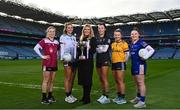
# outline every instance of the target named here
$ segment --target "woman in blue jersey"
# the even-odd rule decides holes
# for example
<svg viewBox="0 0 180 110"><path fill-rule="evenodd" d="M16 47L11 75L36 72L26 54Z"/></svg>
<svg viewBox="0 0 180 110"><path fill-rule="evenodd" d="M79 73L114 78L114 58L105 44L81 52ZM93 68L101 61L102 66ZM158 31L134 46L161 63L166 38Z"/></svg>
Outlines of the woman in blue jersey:
<svg viewBox="0 0 180 110"><path fill-rule="evenodd" d="M68 22L69 23L65 23L64 29L63 31L63 35L61 35L60 39L59 39L61 47L60 53L62 62L63 62L64 68L64 76L65 74L64 83L65 92L66 94L65 101L69 103L73 103L78 99L76 98L75 97L71 95L72 91L73 84L75 76L76 66L76 37L72 35L73 31L73 28L72 23ZM71 62L67 62L63 60L63 55L65 55L67 53L71 54L72 58L72 61Z"/></svg>
<svg viewBox="0 0 180 110"><path fill-rule="evenodd" d="M96 46L97 44L96 51L96 69L99 76L100 81L102 90L102 94L100 98L96 100L100 103L103 104L110 103L110 99L108 97L109 88L108 77L108 73L110 61L110 54L109 50L111 42L110 38L106 35L106 27L104 23L100 23L98 26L98 36L96 38Z"/></svg>
<svg viewBox="0 0 180 110"><path fill-rule="evenodd" d="M146 90L145 82L144 79L145 81L146 67L146 60L150 57L151 57L155 50L149 45L144 41L139 38L140 36L139 32L135 29L131 31L131 38L132 42L130 46L131 59L132 65L131 70L133 77L134 80L136 85L137 95L134 99L130 100L130 102L135 104L134 107L137 108L145 108L146 106L145 102ZM145 49L147 50L147 54L146 52L145 56L141 57L138 55L138 53L140 49Z"/></svg>

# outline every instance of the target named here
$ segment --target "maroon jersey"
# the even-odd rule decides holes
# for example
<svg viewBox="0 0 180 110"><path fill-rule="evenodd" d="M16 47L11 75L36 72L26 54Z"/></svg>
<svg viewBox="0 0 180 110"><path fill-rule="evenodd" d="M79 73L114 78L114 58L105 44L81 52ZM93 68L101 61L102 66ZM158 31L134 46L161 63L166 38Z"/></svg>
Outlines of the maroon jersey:
<svg viewBox="0 0 180 110"><path fill-rule="evenodd" d="M45 67L43 66L48 67L57 67L58 54L59 46L59 42L56 40L54 40L52 41L47 38L45 38L41 40L38 44L42 47L43 53L43 55L48 55L51 57L48 59L43 59L42 66Z"/></svg>

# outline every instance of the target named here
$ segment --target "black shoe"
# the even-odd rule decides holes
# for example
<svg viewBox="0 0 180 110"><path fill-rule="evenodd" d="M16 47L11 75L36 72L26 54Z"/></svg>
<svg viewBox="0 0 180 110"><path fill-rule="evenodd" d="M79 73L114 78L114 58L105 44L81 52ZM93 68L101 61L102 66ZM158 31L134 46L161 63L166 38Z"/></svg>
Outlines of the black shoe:
<svg viewBox="0 0 180 110"><path fill-rule="evenodd" d="M89 97L85 98L84 97L83 104L89 104L91 102Z"/></svg>
<svg viewBox="0 0 180 110"><path fill-rule="evenodd" d="M55 98L52 96L48 98L48 101L51 103L56 102Z"/></svg>
<svg viewBox="0 0 180 110"><path fill-rule="evenodd" d="M90 100L84 100L83 103L83 105L91 103L90 102Z"/></svg>
<svg viewBox="0 0 180 110"><path fill-rule="evenodd" d="M80 101L79 99L79 102L83 102L85 99L83 96Z"/></svg>
<svg viewBox="0 0 180 110"><path fill-rule="evenodd" d="M47 104L47 105L51 103L47 100L49 99L42 99L41 104Z"/></svg>

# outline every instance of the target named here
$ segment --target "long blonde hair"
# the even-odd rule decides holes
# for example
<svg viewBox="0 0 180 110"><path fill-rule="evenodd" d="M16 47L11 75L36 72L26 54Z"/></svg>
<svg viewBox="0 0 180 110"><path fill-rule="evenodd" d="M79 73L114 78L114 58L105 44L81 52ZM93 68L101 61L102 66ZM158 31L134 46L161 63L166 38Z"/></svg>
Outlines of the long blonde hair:
<svg viewBox="0 0 180 110"><path fill-rule="evenodd" d="M84 36L85 38L84 31L86 27L89 27L90 29L90 36L89 34L88 39L92 39L90 38L94 37L94 32L92 26L89 24L85 24L85 25L82 30L82 33L80 37L80 42L83 41Z"/></svg>
<svg viewBox="0 0 180 110"><path fill-rule="evenodd" d="M54 29L56 34L56 28L53 26L49 26L46 30L46 37L48 37L47 34L50 29ZM56 38L56 35L55 36Z"/></svg>
<svg viewBox="0 0 180 110"><path fill-rule="evenodd" d="M68 25L72 25L72 23L70 22L66 22L64 25L63 34L67 34L67 31L66 30Z"/></svg>

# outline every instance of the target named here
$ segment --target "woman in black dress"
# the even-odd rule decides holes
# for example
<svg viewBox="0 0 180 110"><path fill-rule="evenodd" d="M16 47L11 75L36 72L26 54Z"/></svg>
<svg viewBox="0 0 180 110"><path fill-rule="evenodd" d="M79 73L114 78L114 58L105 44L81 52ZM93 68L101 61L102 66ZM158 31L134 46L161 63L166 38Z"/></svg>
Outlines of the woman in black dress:
<svg viewBox="0 0 180 110"><path fill-rule="evenodd" d="M87 104L90 103L90 93L92 85L93 68L94 64L93 60L93 56L96 51L96 41L94 37L94 33L92 28L91 25L87 24L83 27L82 32L82 33L80 37L80 40L78 48L78 55L77 55L79 60L78 61L78 84L82 86L83 88L83 96L81 100L79 100L83 102L83 104Z"/></svg>

